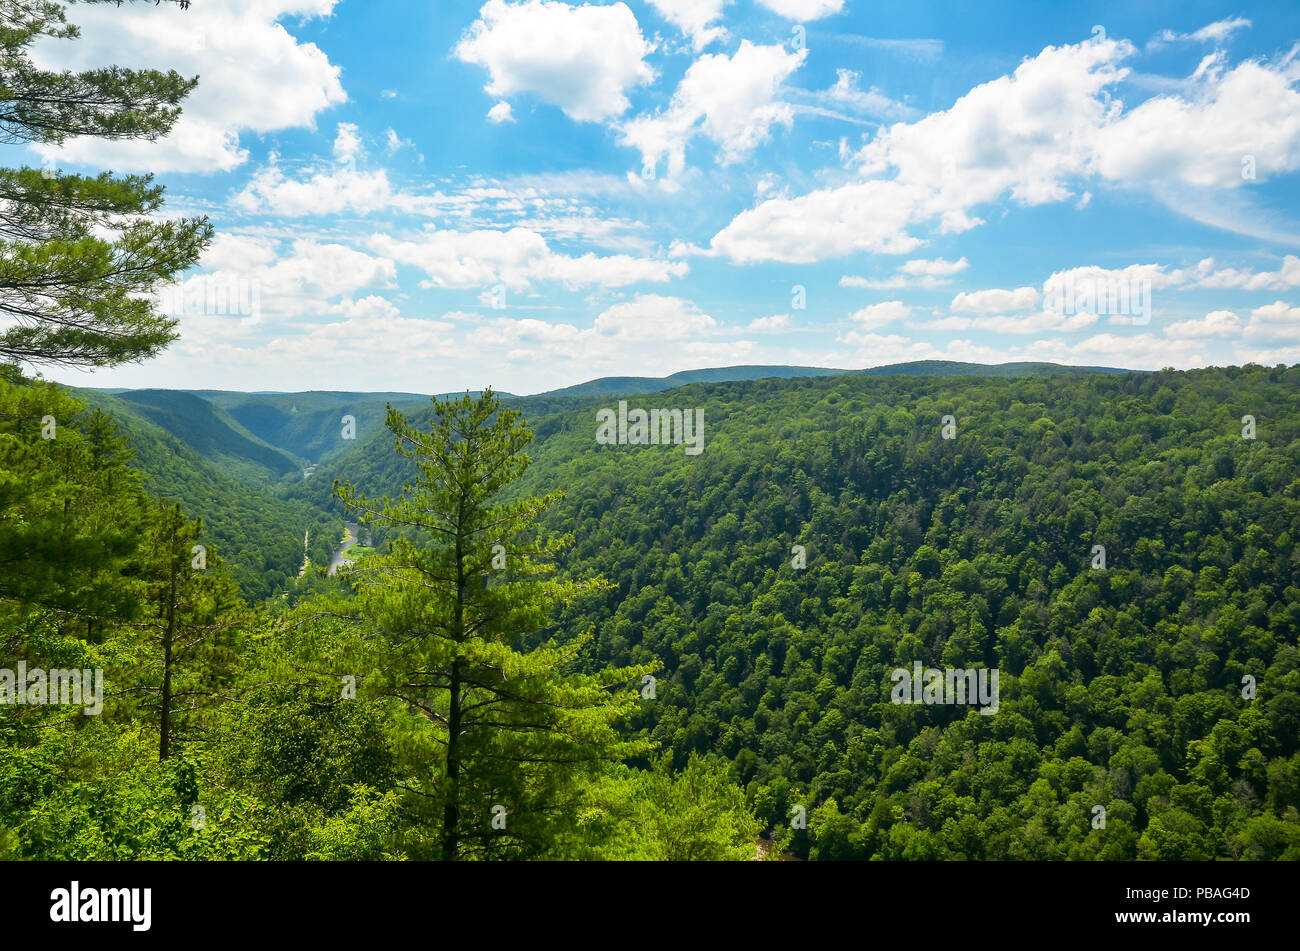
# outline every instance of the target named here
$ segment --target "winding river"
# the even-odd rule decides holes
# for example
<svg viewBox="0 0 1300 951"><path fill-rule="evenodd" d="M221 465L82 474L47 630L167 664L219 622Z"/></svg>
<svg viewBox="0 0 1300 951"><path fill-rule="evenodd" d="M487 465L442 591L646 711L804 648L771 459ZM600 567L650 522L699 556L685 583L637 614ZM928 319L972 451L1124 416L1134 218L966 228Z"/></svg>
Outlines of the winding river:
<svg viewBox="0 0 1300 951"><path fill-rule="evenodd" d="M331 576L335 575L338 569L347 562L346 555L350 548L357 544L359 525L354 522L345 522L346 536L342 544L331 556L326 573Z"/></svg>

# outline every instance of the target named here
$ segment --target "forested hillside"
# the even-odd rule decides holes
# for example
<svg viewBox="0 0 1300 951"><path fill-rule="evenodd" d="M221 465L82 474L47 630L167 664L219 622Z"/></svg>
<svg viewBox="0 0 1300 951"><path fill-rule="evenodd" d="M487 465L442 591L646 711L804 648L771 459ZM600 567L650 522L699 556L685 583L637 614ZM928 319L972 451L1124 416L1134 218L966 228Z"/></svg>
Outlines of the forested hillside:
<svg viewBox="0 0 1300 951"><path fill-rule="evenodd" d="M203 399L174 391L141 391L116 396L90 391L78 391L88 406L110 413L133 452L132 466L142 473L144 488L155 496L177 501L188 514L204 519L204 541L219 551L244 596L254 602L280 593L297 575L307 554L315 564L326 564L343 533L343 520L312 505L276 497L272 491L275 470L291 464L290 477L297 475L296 463L281 452L227 426Z"/></svg>
<svg viewBox="0 0 1300 951"><path fill-rule="evenodd" d="M597 630L592 665L662 662L657 698L639 713L639 726L683 764L692 753L719 755L767 828L787 837L792 807L805 806L809 828L793 832L792 849L815 858L1300 858L1300 462L1300 369L1248 367L1140 375L997 379L852 376L691 386L636 399L632 406L701 408L706 422L704 453L691 458L678 446L597 446L594 406L528 421L541 435L519 493L566 492L545 523L576 538L563 570L574 578L600 571L618 586L565 614L559 628ZM972 707L892 704L890 671L926 666L999 668L1002 705L989 717ZM411 472L380 438L336 473L368 490L396 492ZM332 475L327 466L301 492L318 494ZM1257 423L1254 439L1243 436L1246 415Z"/></svg>

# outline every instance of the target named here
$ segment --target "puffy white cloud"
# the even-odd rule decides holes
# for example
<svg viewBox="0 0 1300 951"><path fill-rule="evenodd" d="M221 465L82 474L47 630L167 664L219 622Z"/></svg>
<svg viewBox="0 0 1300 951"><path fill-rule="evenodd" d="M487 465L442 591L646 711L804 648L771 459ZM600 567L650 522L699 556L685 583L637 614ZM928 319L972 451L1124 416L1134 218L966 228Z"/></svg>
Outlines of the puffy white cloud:
<svg viewBox="0 0 1300 951"><path fill-rule="evenodd" d="M511 104L509 102L502 100L493 105L489 110L487 116L490 121L495 123L514 122Z"/></svg>
<svg viewBox="0 0 1300 951"><path fill-rule="evenodd" d="M1164 328L1165 336L1171 339L1192 339L1227 336L1236 336L1241 334L1243 327L1241 320L1234 312L1226 310L1218 310L1208 313L1202 318L1172 323Z"/></svg>
<svg viewBox="0 0 1300 951"><path fill-rule="evenodd" d="M862 308L850 315L850 319L858 325L859 329L865 331L874 330L910 316L912 312L912 308L900 301L885 301Z"/></svg>
<svg viewBox="0 0 1300 951"><path fill-rule="evenodd" d="M1250 321L1245 329L1246 338L1283 338L1293 341L1300 338L1300 308L1279 300L1271 304L1255 308L1251 312Z"/></svg>
<svg viewBox="0 0 1300 951"><path fill-rule="evenodd" d="M1206 259L1198 264L1192 286L1205 288L1240 289L1249 291L1266 290L1280 290L1300 286L1300 256L1286 255L1279 269L1273 272L1258 272L1233 268L1213 269L1213 259Z"/></svg>
<svg viewBox="0 0 1300 951"><path fill-rule="evenodd" d="M807 22L840 12L844 5L845 0L757 0L760 4L779 15L798 22Z"/></svg>
<svg viewBox="0 0 1300 951"><path fill-rule="evenodd" d="M524 290L537 280L556 280L572 287L591 285L614 287L649 281L661 282L685 275L690 270L686 262L633 257L623 254L600 256L589 253L573 258L550 250L542 234L523 228L504 230L457 231L429 229L414 240L399 240L382 233L371 238L370 247L378 253L423 270L429 278L425 285L460 288L502 284L513 290Z"/></svg>
<svg viewBox="0 0 1300 951"><path fill-rule="evenodd" d="M754 319L743 328L746 332L763 334L784 332L790 328L791 314L779 314Z"/></svg>
<svg viewBox="0 0 1300 951"><path fill-rule="evenodd" d="M923 241L905 232L924 196L924 189L879 179L841 187L821 189L796 198L775 198L762 201L757 207L742 212L711 239L710 250L739 263L778 261L789 263L810 263L859 251L892 254L912 253Z"/></svg>
<svg viewBox="0 0 1300 951"><path fill-rule="evenodd" d="M1027 311L1037 307L1040 301L1039 291L1035 287L1025 286L1013 290L1001 289L989 289L958 293L950 304L950 310L961 313L993 314L1011 312Z"/></svg>
<svg viewBox="0 0 1300 951"><path fill-rule="evenodd" d="M338 69L315 44L299 42L281 22L293 18L329 16L337 0L204 0L184 10L174 4L77 5L70 9L70 19L82 29L77 41L44 39L33 46L34 61L47 68L80 70L117 64L137 68L175 69L184 76L200 75L200 83L183 104L183 112L170 134L154 142L132 141L111 142L92 137L68 140L63 147L39 146L36 151L49 158L123 170L202 172L233 169L245 161L248 153L239 143L240 132L266 133L291 128L312 127L319 112L347 100Z"/></svg>
<svg viewBox="0 0 1300 951"><path fill-rule="evenodd" d="M780 45L760 46L743 39L735 54L704 54L690 66L677 88L667 109L656 115L640 116L623 124L620 142L640 150L645 168L653 169L666 157L669 177L676 177L684 170L686 144L697 134L704 134L720 147L719 161L725 164L739 160L768 138L774 125L790 126L793 116L792 107L775 99L781 83L803 63L808 51L790 52Z"/></svg>
<svg viewBox="0 0 1300 951"><path fill-rule="evenodd" d="M573 6L554 0L527 0L512 5L501 0L488 0L480 10L479 17L456 46L455 53L462 61L485 67L490 77L485 91L502 100L520 93L532 93L563 110L573 120L599 122L618 116L629 108L627 90L654 79L656 73L644 59L654 48L642 35L635 16L625 3Z"/></svg>
<svg viewBox="0 0 1300 951"><path fill-rule="evenodd" d="M181 318L182 341L189 349L220 345L261 333L263 326L307 317L316 318L346 305L352 296L365 289L386 288L394 285L396 270L394 262L338 244L300 238L288 244L262 236L220 232L202 257L201 270L159 290L158 301L161 311Z"/></svg>
<svg viewBox="0 0 1300 951"><path fill-rule="evenodd" d="M1106 178L1127 183L1163 183L1171 180L1195 187L1234 188L1248 181L1244 162L1249 156L1255 177L1262 179L1300 169L1300 91L1295 87L1300 77L1300 61L1295 50L1274 67L1264 62L1247 61L1226 72L1216 66L1203 71L1187 95L1165 95L1148 99L1102 129L1095 142L1096 168Z"/></svg>
<svg viewBox="0 0 1300 951"><path fill-rule="evenodd" d="M351 123L339 123L333 147L333 154L336 161L346 165L355 165L357 159L364 156L364 149L356 125Z"/></svg>
<svg viewBox="0 0 1300 951"><path fill-rule="evenodd" d="M819 190L795 199L770 199L740 214L712 239L711 249L739 261L808 262L855 252L908 253L921 243L908 228L928 221L942 233L965 231L981 223L971 210L1005 195L1027 205L1070 199L1072 182L1087 170L1092 141L1119 108L1101 93L1126 73L1116 62L1133 50L1130 44L1108 41L1047 49L1021 64L1014 73L975 87L949 108L912 123L897 123L883 130L853 158L865 181Z"/></svg>
<svg viewBox="0 0 1300 951"><path fill-rule="evenodd" d="M1207 353L1200 342L1190 340L1174 341L1151 333L1119 334L1102 333L1071 344L1058 340L1039 340L1023 348L1015 349L1012 359L1054 362L1064 364L1119 367L1133 369L1158 369L1167 366L1186 368L1208 365Z"/></svg>
<svg viewBox="0 0 1300 951"><path fill-rule="evenodd" d="M676 297L649 294L638 296L632 300L612 305L595 318L594 328L598 333L617 336L629 340L676 340L699 335L712 330L717 326L714 319L700 310L694 303Z"/></svg>
<svg viewBox="0 0 1300 951"><path fill-rule="evenodd" d="M327 215L349 212L363 214L380 210L395 209L416 213L430 213L437 209L438 203L430 199L403 194L393 187L384 170L359 170L348 166L317 170L300 179L287 178L272 156L272 162L257 171L242 190L231 198L231 205L244 211L288 216Z"/></svg>
<svg viewBox="0 0 1300 951"><path fill-rule="evenodd" d="M722 15L723 6L730 0L650 0L651 5L667 20L675 25L690 38L696 51L701 50L713 42L727 37L727 29L714 24Z"/></svg>
<svg viewBox="0 0 1300 951"><path fill-rule="evenodd" d="M1193 78L1187 94L1154 96L1127 112L1109 90L1130 73L1120 63L1135 51L1128 41L1109 40L1045 49L1010 74L974 87L949 108L913 122L898 122L882 130L852 158L861 180L792 198L773 198L739 214L713 238L711 250L739 261L809 262L858 252L907 253L920 243L911 231L920 225L942 234L963 232L982 224L977 209L1006 198L1024 205L1071 201L1084 205L1082 183L1097 176L1118 184L1148 187L1178 210L1198 206L1178 189L1233 188L1243 184L1243 157L1252 157L1259 179L1300 169L1300 52L1294 50L1275 64L1248 61L1226 71L1210 62Z"/></svg>

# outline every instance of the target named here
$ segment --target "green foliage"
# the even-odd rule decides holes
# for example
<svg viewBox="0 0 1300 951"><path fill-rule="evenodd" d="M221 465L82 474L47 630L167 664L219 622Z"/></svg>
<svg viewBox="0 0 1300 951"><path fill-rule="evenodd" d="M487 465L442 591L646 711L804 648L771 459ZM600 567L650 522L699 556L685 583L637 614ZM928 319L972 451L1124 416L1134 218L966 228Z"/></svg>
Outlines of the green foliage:
<svg viewBox="0 0 1300 951"><path fill-rule="evenodd" d="M571 813L572 784L586 766L638 753L642 748L622 741L615 726L639 704L638 694L627 686L652 670L649 665L576 673L575 665L590 634L526 644L526 635L545 626L551 611L607 586L599 576L580 581L551 579L555 559L572 539L536 535L534 522L560 495L499 501L498 495L527 469L529 433L489 390L480 396L433 402L434 421L427 433L412 427L397 409L390 409L386 423L419 473L397 501L372 499L343 484L338 497L364 521L400 529L387 553L368 556L347 572L357 588L348 609L366 626L371 654L365 686L370 694L400 700L425 719L430 727L415 739L428 761L421 774L421 794L431 806L441 858L530 856L543 852ZM494 554L506 559L504 570L493 569Z"/></svg>

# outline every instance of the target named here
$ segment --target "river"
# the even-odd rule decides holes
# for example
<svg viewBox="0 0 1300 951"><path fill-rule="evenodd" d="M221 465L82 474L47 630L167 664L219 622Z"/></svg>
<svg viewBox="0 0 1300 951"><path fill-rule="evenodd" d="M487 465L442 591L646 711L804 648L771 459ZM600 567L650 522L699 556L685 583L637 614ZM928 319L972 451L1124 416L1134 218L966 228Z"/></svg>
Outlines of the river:
<svg viewBox="0 0 1300 951"><path fill-rule="evenodd" d="M345 558L347 551L357 543L359 526L354 522L345 522L346 536L343 543L331 556L326 574L331 576L335 575L338 569L348 560Z"/></svg>

